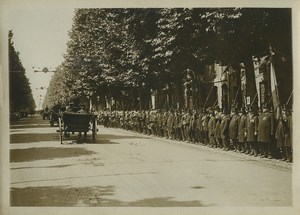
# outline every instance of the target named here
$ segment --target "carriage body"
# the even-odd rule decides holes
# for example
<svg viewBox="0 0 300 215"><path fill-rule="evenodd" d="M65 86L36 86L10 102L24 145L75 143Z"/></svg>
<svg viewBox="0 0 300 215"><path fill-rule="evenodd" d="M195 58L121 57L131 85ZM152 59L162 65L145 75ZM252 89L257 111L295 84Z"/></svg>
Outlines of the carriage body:
<svg viewBox="0 0 300 215"><path fill-rule="evenodd" d="M63 137L67 137L69 133L79 132L79 133L83 132L84 134L84 138L86 138L87 132L91 131L92 133L92 138L93 142L96 142L97 128L97 115L86 113L65 112L62 112L62 113L58 115L59 128L60 136L61 143L62 143Z"/></svg>

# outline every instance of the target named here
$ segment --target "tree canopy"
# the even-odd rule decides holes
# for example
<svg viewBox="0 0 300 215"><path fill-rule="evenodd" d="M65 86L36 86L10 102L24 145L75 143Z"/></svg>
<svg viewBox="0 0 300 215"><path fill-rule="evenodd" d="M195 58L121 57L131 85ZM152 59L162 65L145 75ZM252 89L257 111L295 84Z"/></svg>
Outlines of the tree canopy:
<svg viewBox="0 0 300 215"><path fill-rule="evenodd" d="M10 108L11 112L26 111L30 111L35 109L36 107L33 97L32 92L29 81L25 74L25 70L23 66L21 61L19 52L16 51L14 47L13 38L13 32L9 30L9 70L10 102Z"/></svg>
<svg viewBox="0 0 300 215"><path fill-rule="evenodd" d="M152 90L158 90L174 86L180 94L183 80L187 71L192 71L201 85L204 74L204 66L217 62L223 65L227 65L240 70L241 64L245 67L248 87L248 95L254 98L256 91L252 57L261 57L269 54L271 48L276 54L275 62L279 65L283 63L290 65L286 71L286 75L292 76L291 21L291 9L241 8L159 8L135 9L126 8L122 9L76 9L74 18L64 62L61 67L72 79L58 78L59 74L53 78L53 84L65 89L57 94L52 92L53 95L60 95L67 90L77 89L84 96L98 96L126 101L141 102L142 98L139 92L148 92Z"/></svg>

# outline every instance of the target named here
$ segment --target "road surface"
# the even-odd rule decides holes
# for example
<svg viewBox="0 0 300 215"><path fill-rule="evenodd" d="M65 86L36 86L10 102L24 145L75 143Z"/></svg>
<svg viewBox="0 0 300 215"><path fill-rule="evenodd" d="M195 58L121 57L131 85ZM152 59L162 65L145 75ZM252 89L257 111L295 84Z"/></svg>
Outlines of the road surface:
<svg viewBox="0 0 300 215"><path fill-rule="evenodd" d="M50 127L47 120L43 120L37 115L35 119L27 118L11 124L10 164L11 182L11 206L58 206L133 207L179 207L266 206L292 206L292 164L272 159L257 158L235 152L209 148L205 146L169 140L156 137L143 135L118 129L106 128L100 126L96 143L92 143L90 133L86 141L81 139L76 135L60 144L56 127Z"/></svg>

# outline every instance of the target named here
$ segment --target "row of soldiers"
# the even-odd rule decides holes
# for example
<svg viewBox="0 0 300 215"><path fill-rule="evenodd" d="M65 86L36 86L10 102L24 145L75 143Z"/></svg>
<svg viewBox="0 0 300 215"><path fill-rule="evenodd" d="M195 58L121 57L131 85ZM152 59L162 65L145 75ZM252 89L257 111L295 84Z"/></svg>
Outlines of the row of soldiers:
<svg viewBox="0 0 300 215"><path fill-rule="evenodd" d="M292 162L292 119L291 112L284 107L277 118L267 105L264 105L262 110L258 113L250 108L238 110L236 108L232 108L230 113L217 109L209 108L205 110L203 109L199 111L193 110L178 110L171 109L167 111L161 110L137 111L104 111L99 114L99 118L105 127L111 127L124 129L142 133L149 135L153 135L170 139L206 145L215 148L220 148L227 151L231 150L255 156L259 156L271 159L275 157L287 161Z"/></svg>

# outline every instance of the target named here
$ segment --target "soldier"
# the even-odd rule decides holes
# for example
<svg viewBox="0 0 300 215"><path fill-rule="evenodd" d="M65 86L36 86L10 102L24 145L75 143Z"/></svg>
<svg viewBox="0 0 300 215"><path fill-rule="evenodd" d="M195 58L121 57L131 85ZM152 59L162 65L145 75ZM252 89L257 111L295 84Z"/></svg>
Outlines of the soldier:
<svg viewBox="0 0 300 215"><path fill-rule="evenodd" d="M202 131L203 141L203 145L207 145L209 142L208 127L209 116L209 112L210 110L208 109L206 110L204 110L204 114L202 118Z"/></svg>
<svg viewBox="0 0 300 215"><path fill-rule="evenodd" d="M259 146L260 144L262 150L262 154L261 157L263 157L271 159L272 157L271 148L272 150L271 145L273 141L274 127L274 115L269 111L269 107L265 104L263 107L263 111L259 116L258 121L259 119L258 126L258 138Z"/></svg>
<svg viewBox="0 0 300 215"><path fill-rule="evenodd" d="M239 151L238 150L238 128L239 116L238 116L236 108L232 108L231 113L231 119L229 125L229 136L231 143L233 146L235 152Z"/></svg>
<svg viewBox="0 0 300 215"><path fill-rule="evenodd" d="M216 146L214 147L218 148L222 148L221 130L220 129L221 119L221 115L220 111L217 111L216 116L215 115L216 121L215 132L214 137L216 141Z"/></svg>
<svg viewBox="0 0 300 215"><path fill-rule="evenodd" d="M104 122L104 127L108 127L109 123L109 111L107 108L103 113L103 121L104 119L103 124Z"/></svg>
<svg viewBox="0 0 300 215"><path fill-rule="evenodd" d="M164 110L163 112L162 123L162 135L163 137L167 137L168 135L167 123L168 117L168 112Z"/></svg>
<svg viewBox="0 0 300 215"><path fill-rule="evenodd" d="M157 134L157 129L156 131L157 125L156 127L157 119L156 112L154 111L152 111L150 115L151 132L151 134L156 136Z"/></svg>
<svg viewBox="0 0 300 215"><path fill-rule="evenodd" d="M246 127L247 140L246 138L247 143L250 145L251 154L249 155L254 155L256 158L258 155L258 151L257 138L257 134L258 118L253 109L250 107L248 111L248 112Z"/></svg>
<svg viewBox="0 0 300 215"><path fill-rule="evenodd" d="M182 139L181 136L181 130L180 126L181 116L180 110L177 109L175 113L174 125L175 135L176 140L180 140Z"/></svg>
<svg viewBox="0 0 300 215"><path fill-rule="evenodd" d="M292 151L293 147L292 140L292 116L290 112L286 109L284 107L283 112L283 116L284 134L284 144L287 160L288 162L292 162Z"/></svg>
<svg viewBox="0 0 300 215"><path fill-rule="evenodd" d="M168 135L166 137L170 139L174 139L173 133L174 117L173 109L170 109L168 116L167 123Z"/></svg>
<svg viewBox="0 0 300 215"><path fill-rule="evenodd" d="M230 117L225 110L222 113L221 117L220 130L221 137L222 141L223 149L227 151L229 150L229 129Z"/></svg>
<svg viewBox="0 0 300 215"><path fill-rule="evenodd" d="M150 119L151 121L150 116L150 111L149 109L146 113L145 120L145 133L148 135L152 134L151 133L151 123Z"/></svg>
<svg viewBox="0 0 300 215"><path fill-rule="evenodd" d="M190 141L190 142L194 143L195 141L195 112L191 110L189 110L189 117L188 132L189 137Z"/></svg>
<svg viewBox="0 0 300 215"><path fill-rule="evenodd" d="M275 136L277 147L278 148L280 149L282 156L282 161L286 161L287 159L286 152L284 144L285 136L285 131L283 119L283 111L282 111L279 116L278 121L277 127L276 129Z"/></svg>
<svg viewBox="0 0 300 215"><path fill-rule="evenodd" d="M145 129L146 125L146 111L144 110L140 112L142 113L140 115L141 125L141 133L143 133L144 135L146 128Z"/></svg>
<svg viewBox="0 0 300 215"><path fill-rule="evenodd" d="M215 147L216 143L214 135L216 124L216 120L214 112L214 110L210 110L210 118L208 122L208 129L209 141L209 145L210 143L209 147Z"/></svg>
<svg viewBox="0 0 300 215"><path fill-rule="evenodd" d="M196 112L195 122L196 120L196 126L195 135L196 141L197 143L201 143L203 141L202 138L202 121L203 111L202 108L198 114Z"/></svg>
<svg viewBox="0 0 300 215"><path fill-rule="evenodd" d="M186 137L186 141L189 142L191 141L190 132L189 128L190 122L191 117L190 110L186 110L184 116L185 114L183 122L185 137Z"/></svg>
<svg viewBox="0 0 300 215"><path fill-rule="evenodd" d="M199 112L198 110L195 114L195 142L199 144L201 141L201 120L202 116L201 113L201 109Z"/></svg>
<svg viewBox="0 0 300 215"><path fill-rule="evenodd" d="M246 146L246 126L247 118L246 113L243 107L239 112L238 132L238 149L243 153L248 152L248 148Z"/></svg>
<svg viewBox="0 0 300 215"><path fill-rule="evenodd" d="M156 114L157 118L157 126L156 124L157 135L161 137L163 136L162 127L163 118L162 111L159 109Z"/></svg>
<svg viewBox="0 0 300 215"><path fill-rule="evenodd" d="M185 120L186 115L185 111L182 111L181 113L180 122L179 124L181 133L182 141L186 141L186 137L187 138L185 134L185 125L186 121Z"/></svg>

